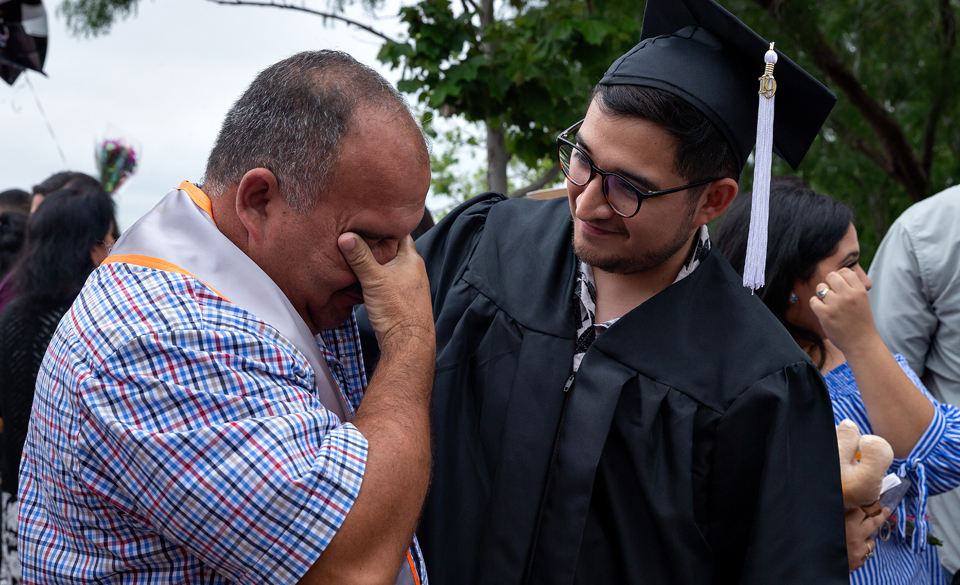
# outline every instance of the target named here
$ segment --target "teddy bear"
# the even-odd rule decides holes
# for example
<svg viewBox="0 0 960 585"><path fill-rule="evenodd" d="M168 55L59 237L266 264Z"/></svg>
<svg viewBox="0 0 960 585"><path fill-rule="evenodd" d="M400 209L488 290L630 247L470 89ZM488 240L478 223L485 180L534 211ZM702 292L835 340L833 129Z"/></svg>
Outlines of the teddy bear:
<svg viewBox="0 0 960 585"><path fill-rule="evenodd" d="M892 448L886 440L876 435L861 435L859 429L853 421L848 419L840 422L836 429L839 452L844 506L848 508L869 506L879 499L883 480L893 460L894 455Z"/></svg>

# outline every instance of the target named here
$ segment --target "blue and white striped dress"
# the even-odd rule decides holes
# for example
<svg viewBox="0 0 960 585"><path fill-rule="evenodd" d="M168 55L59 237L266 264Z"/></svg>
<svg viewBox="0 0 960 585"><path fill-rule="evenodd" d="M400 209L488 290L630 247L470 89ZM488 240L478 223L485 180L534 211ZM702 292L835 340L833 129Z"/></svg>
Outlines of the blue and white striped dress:
<svg viewBox="0 0 960 585"><path fill-rule="evenodd" d="M896 527L886 542L877 537L876 555L851 574L851 583L857 585L944 584L944 578L936 546L927 544L928 522L926 515L927 496L945 492L960 486L960 409L952 405L939 403L928 392L902 355L895 355L896 361L915 385L936 407L932 421L907 458L894 460L890 471L909 478L913 485L907 495L891 517L896 516ZM845 363L824 375L831 397L836 423L849 418L856 423L863 434L873 434L861 396L849 365ZM911 536L907 537L907 518L916 519L916 527Z"/></svg>

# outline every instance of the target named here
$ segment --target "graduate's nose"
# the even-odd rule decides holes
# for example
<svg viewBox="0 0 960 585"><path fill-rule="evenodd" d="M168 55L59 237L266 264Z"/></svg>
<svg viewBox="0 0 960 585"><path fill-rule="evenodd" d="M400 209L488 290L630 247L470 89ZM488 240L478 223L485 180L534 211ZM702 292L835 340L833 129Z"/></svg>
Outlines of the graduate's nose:
<svg viewBox="0 0 960 585"><path fill-rule="evenodd" d="M603 179L598 175L594 175L590 181L582 188L582 192L576 197L576 214L579 219L585 221L609 219L616 214L608 204L602 190L602 183Z"/></svg>

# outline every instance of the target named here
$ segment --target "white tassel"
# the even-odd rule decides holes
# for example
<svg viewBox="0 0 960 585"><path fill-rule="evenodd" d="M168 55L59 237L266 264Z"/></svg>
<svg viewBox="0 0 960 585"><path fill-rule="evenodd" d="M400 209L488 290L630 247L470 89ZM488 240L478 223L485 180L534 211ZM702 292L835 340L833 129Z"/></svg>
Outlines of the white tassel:
<svg viewBox="0 0 960 585"><path fill-rule="evenodd" d="M766 63L764 75L759 78L760 82L757 134L750 224L744 269L743 284L754 291L765 285L765 268L767 249L770 183L772 159L776 82L773 76L773 68L778 59L772 42L764 58Z"/></svg>

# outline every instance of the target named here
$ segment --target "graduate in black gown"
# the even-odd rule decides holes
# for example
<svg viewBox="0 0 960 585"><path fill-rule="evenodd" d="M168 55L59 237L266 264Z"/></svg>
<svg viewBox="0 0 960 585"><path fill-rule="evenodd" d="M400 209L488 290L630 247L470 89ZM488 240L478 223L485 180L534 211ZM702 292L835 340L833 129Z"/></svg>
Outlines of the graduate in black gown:
<svg viewBox="0 0 960 585"><path fill-rule="evenodd" d="M758 81L768 43L710 0L648 0L640 44L611 66L592 98L584 119L560 135L558 149L570 197L544 202L485 194L462 205L416 242L429 274L435 310L438 355L433 400L435 454L433 478L418 534L432 585L523 583L552 585L642 583L840 584L848 581L837 443L828 393L816 368L711 244L705 224L722 213L738 192L737 180L754 144L757 128ZM802 159L835 101L834 95L781 54L777 66L775 148L794 167Z"/></svg>

